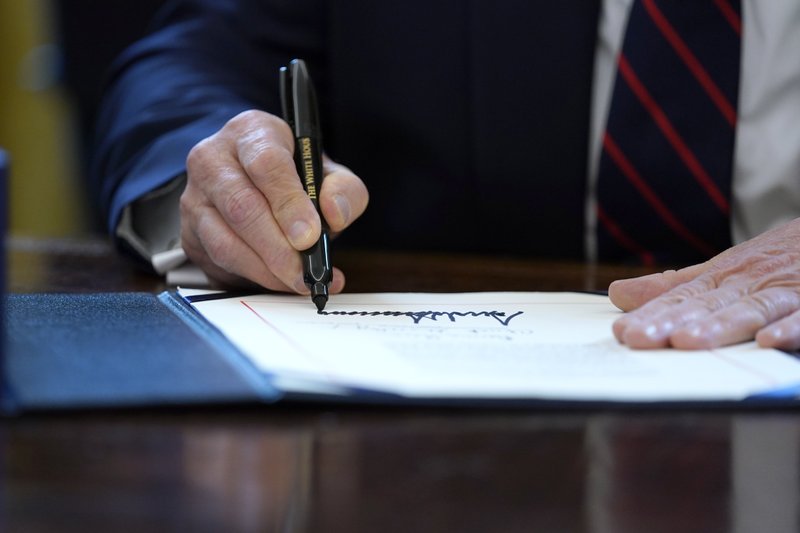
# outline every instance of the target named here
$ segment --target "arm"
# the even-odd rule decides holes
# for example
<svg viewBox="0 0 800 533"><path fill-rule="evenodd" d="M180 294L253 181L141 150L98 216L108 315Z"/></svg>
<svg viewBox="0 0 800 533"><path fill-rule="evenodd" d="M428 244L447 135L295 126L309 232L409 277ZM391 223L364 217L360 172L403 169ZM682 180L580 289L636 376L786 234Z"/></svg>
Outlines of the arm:
<svg viewBox="0 0 800 533"><path fill-rule="evenodd" d="M303 56L315 70L322 72L322 20L311 15L325 12L311 0L294 2L188 0L170 4L151 35L129 49L116 63L100 118L92 189L107 219L109 231L114 232L124 207L187 171L187 184L181 207L181 241L187 254L215 278L230 282L244 278L274 289L294 288L294 276L300 265L295 252L317 239L320 221L304 194L291 160L292 141L285 124L268 112L279 109L277 71L293 56ZM334 230L342 230L363 211L367 193L359 179L342 167L331 167L344 177L327 177L322 192L323 212ZM330 210L342 204L341 194L351 207L344 217ZM290 231L305 224L308 229L298 238Z"/></svg>

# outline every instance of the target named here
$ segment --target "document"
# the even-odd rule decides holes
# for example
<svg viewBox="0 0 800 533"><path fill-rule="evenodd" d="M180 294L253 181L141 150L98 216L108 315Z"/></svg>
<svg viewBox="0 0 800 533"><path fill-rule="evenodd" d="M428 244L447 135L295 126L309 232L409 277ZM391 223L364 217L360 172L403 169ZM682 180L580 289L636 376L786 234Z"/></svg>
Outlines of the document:
<svg viewBox="0 0 800 533"><path fill-rule="evenodd" d="M307 297L288 295L257 295L231 298L202 291L181 289L178 293L233 343L253 364L285 391L341 393L375 392L411 398L456 399L556 400L601 402L726 401L757 397L795 396L800 388L800 362L794 356L748 343L709 351L632 350L614 340L610 326L621 314L606 296L580 293L523 292L343 294L332 296L325 310L319 313Z"/></svg>

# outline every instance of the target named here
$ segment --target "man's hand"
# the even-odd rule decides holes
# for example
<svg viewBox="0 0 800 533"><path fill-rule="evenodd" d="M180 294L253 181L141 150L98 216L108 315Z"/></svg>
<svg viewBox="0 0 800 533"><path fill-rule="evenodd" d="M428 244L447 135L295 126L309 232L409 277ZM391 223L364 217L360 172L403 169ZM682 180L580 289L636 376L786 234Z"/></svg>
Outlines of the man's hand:
<svg viewBox="0 0 800 533"><path fill-rule="evenodd" d="M293 161L294 140L289 126L281 119L265 112L249 110L233 118L217 133L197 144L187 157L187 186L181 198L181 244L189 257L213 279L228 284L239 284L248 280L269 289L307 294L308 290L303 282L301 260L298 252L312 246L320 236L321 222L316 210L304 191ZM319 197L322 212L333 233L342 231L364 212L368 201L367 189L361 180L345 167L325 160L325 174ZM344 285L344 275L336 268L330 290L339 293Z"/></svg>
<svg viewBox="0 0 800 533"><path fill-rule="evenodd" d="M800 348L800 218L729 249L704 263L679 270L613 282L609 288L610 300L623 311L632 311L616 321L612 329L617 339L633 348L655 348L671 346L682 349L704 349L756 339L761 346L792 350Z"/></svg>

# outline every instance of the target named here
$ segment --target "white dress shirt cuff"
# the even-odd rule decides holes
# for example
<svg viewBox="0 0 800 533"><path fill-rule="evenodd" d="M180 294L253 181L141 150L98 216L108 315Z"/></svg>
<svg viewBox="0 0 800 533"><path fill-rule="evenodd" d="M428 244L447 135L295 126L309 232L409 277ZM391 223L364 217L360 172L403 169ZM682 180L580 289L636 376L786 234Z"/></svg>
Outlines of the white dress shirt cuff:
<svg viewBox="0 0 800 533"><path fill-rule="evenodd" d="M158 189L143 196L124 208L120 221L116 229L116 236L123 241L136 253L152 266L153 270L160 275L165 275L168 285L195 286L208 286L209 280L199 268L188 261L180 241L180 224L179 201L186 183L186 175L182 174Z"/></svg>

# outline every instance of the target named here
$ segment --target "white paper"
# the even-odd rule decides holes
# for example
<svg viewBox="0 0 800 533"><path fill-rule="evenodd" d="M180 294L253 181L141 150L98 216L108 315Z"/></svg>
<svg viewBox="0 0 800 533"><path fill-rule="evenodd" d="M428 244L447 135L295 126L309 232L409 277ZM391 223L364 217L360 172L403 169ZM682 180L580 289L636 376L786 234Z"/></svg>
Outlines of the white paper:
<svg viewBox="0 0 800 533"><path fill-rule="evenodd" d="M577 293L400 293L344 294L332 296L323 314L319 314L306 296L262 295L195 302L194 307L223 333L260 369L287 382L316 383L323 386L361 388L415 397L586 400L593 401L691 401L732 400L800 384L800 362L791 356L750 343L710 351L632 350L617 343L611 333L611 323L621 314L605 296ZM181 289L181 295L189 297L199 292Z"/></svg>

